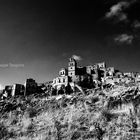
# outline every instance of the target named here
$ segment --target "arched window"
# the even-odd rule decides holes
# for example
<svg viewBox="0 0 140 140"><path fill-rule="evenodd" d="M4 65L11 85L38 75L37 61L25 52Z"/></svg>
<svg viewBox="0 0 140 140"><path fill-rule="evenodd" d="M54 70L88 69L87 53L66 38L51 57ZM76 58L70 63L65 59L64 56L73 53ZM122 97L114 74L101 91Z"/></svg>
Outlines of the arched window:
<svg viewBox="0 0 140 140"><path fill-rule="evenodd" d="M58 77L58 83L61 83L60 79Z"/></svg>
<svg viewBox="0 0 140 140"><path fill-rule="evenodd" d="M64 84L65 82L65 77L63 80Z"/></svg>
<svg viewBox="0 0 140 140"><path fill-rule="evenodd" d="M68 64L70 65L68 66L74 66L74 62L72 62Z"/></svg>

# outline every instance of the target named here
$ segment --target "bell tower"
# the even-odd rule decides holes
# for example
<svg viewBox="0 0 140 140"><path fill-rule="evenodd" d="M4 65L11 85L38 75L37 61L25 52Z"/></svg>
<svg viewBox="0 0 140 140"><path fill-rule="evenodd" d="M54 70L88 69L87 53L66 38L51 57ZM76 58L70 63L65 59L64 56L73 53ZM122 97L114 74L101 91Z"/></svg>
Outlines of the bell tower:
<svg viewBox="0 0 140 140"><path fill-rule="evenodd" d="M70 58L69 60L68 67L68 76L70 76L71 77L76 75L77 63L75 59L74 58Z"/></svg>

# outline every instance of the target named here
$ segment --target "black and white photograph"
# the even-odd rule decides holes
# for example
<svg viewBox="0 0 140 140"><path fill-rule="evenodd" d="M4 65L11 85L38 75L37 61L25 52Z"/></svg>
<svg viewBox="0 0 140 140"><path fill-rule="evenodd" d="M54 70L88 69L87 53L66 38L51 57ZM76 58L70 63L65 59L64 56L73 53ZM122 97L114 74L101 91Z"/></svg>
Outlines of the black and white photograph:
<svg viewBox="0 0 140 140"><path fill-rule="evenodd" d="M140 47L140 0L64 0L66 1L56 0L0 0L0 140L140 140Z"/></svg>

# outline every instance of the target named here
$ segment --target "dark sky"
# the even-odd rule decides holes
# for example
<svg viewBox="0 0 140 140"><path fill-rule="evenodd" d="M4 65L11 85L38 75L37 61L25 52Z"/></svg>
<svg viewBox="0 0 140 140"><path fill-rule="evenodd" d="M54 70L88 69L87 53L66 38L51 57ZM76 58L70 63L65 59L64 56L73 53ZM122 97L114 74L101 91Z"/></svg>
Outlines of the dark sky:
<svg viewBox="0 0 140 140"><path fill-rule="evenodd" d="M107 63L107 66L112 66L123 71L140 71L139 59L140 57L140 41L139 37L140 25L139 19L140 7L139 2L135 0L121 0L123 1L115 0L104 0L80 1L64 1L66 2L49 0L42 1L30 0L1 0L0 3L0 82L2 85L16 83L23 83L26 78L32 77L38 82L42 82L52 80L57 74L61 67L67 67L68 58L75 54L79 56L83 59L79 63L82 65L86 65L104 61ZM24 67L3 67L4 64L24 64Z"/></svg>

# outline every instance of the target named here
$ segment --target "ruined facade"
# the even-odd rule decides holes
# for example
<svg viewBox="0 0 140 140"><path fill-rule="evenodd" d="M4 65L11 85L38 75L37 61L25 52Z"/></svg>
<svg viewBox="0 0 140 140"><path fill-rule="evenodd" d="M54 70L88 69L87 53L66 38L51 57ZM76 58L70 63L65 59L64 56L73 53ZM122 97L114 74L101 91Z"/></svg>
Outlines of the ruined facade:
<svg viewBox="0 0 140 140"><path fill-rule="evenodd" d="M25 88L24 85L20 84L12 84L14 85L5 86L5 88L3 92L3 96L6 97L12 97L18 95L24 95Z"/></svg>
<svg viewBox="0 0 140 140"><path fill-rule="evenodd" d="M28 95L33 94L37 92L37 88L38 86L35 80L31 78L30 78L26 80L25 84L25 88L24 95Z"/></svg>
<svg viewBox="0 0 140 140"><path fill-rule="evenodd" d="M89 80L93 82L97 80L100 80L100 78L105 76L106 67L105 62L99 63L96 64L83 67L79 67L77 64L76 60L74 58L70 58L68 64L68 68L66 69L67 68L62 68L59 72L59 76L54 79L52 85L53 87L59 89L62 85L67 86L69 82L70 83L79 83L83 81L85 79Z"/></svg>
<svg viewBox="0 0 140 140"><path fill-rule="evenodd" d="M19 95L24 95L25 88L24 85L20 84L14 84L12 87L12 96Z"/></svg>
<svg viewBox="0 0 140 140"><path fill-rule="evenodd" d="M37 92L38 92L38 87L39 87L35 80L31 78L27 79L26 80L26 81L24 85L20 84L16 84L10 85L5 86L5 89L3 91L3 95L4 99L6 97L13 97L17 95L24 95L22 96L33 94Z"/></svg>

